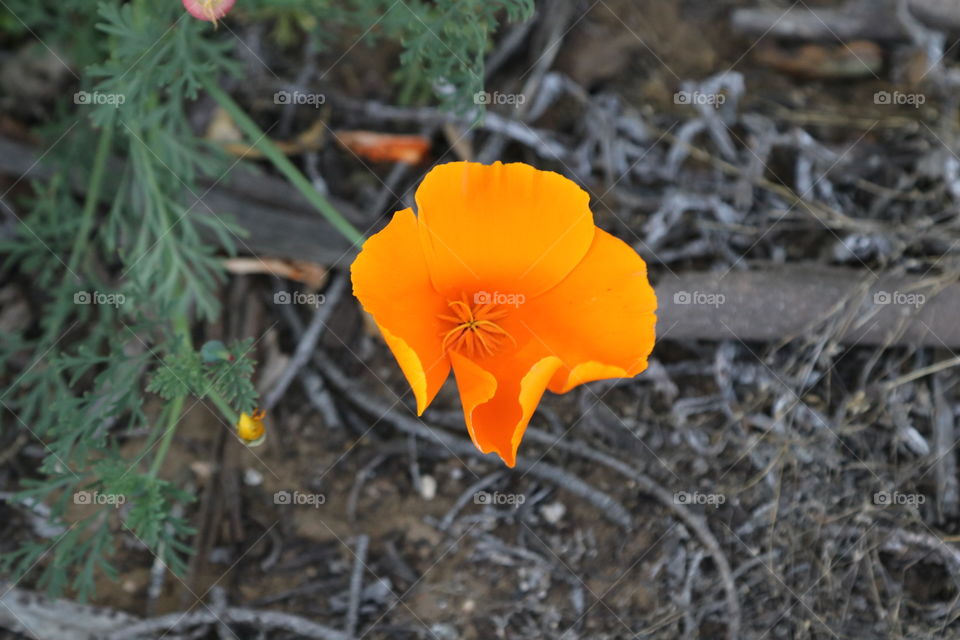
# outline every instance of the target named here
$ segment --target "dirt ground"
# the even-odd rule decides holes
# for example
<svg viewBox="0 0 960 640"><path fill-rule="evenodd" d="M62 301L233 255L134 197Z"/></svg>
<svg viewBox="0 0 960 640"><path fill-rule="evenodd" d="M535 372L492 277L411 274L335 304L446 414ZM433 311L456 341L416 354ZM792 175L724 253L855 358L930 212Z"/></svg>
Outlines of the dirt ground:
<svg viewBox="0 0 960 640"><path fill-rule="evenodd" d="M341 630L358 593L356 637L372 639L606 639L741 638L960 638L960 511L955 448L960 399L953 350L960 345L862 344L843 338L845 324L861 317L853 305L799 333L765 344L732 335L676 340L662 324L649 370L632 380L588 385L562 396L547 394L532 421L516 471L452 445L468 442L452 377L422 419L443 441L416 436L413 397L389 352L349 294L342 295L312 359L269 414L266 444L246 449L203 403L191 408L161 473L198 496L185 514L198 534L186 577L164 576L157 593L150 593L154 557L132 540L118 550L119 579L100 579L94 604L144 617L204 608L198 601L290 613ZM673 274L817 265L958 281L960 252L956 34L948 37L932 71L923 26L910 38L784 38L777 30L760 38L732 27L736 9L788 9L790 2L659 0L576 2L560 28L543 13L488 81L489 90L520 91L551 37L560 39L559 51L537 83L568 82L545 110L524 124L567 150L552 160L536 145L486 131L470 139L471 150L563 172L592 192L597 224L627 241L646 258L654 284ZM229 312L222 325L199 327L196 336L256 337L257 387L267 391L288 364L314 309L281 310L268 302L282 282L258 275L232 276L222 291ZM398 170L388 164L364 165L331 146L318 159L334 193L363 211L362 228L379 225L408 197L430 165ZM359 44L337 67L331 86L347 87L345 99L385 101L368 69L390 66L394 52ZM336 107L334 123L409 131L425 125L437 160L454 160L459 153L439 122L414 125ZM230 633L240 638L311 637L235 623ZM706 114L677 98L678 90L725 97ZM164 637L233 637L211 625L178 630ZM924 96L923 105L877 103L877 92ZM4 505L7 536L24 535L21 517ZM324 68L341 54L334 48L312 63ZM493 111L521 121L530 114L494 107ZM796 7L837 7L837 2L801 2Z"/></svg>

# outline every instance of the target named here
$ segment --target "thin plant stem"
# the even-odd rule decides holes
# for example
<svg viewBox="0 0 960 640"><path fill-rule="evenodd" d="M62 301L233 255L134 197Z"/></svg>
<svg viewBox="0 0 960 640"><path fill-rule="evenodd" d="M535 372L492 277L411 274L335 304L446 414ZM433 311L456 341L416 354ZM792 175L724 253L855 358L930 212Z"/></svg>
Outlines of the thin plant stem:
<svg viewBox="0 0 960 640"><path fill-rule="evenodd" d="M229 405L216 390L211 388L206 394L206 395L220 411L231 425L236 425L239 420L239 416Z"/></svg>
<svg viewBox="0 0 960 640"><path fill-rule="evenodd" d="M273 164L319 211L343 236L359 247L364 242L364 237L325 197L321 195L295 166L260 129L256 123L241 109L233 99L210 79L205 77L200 81L209 94L229 115L250 140Z"/></svg>
<svg viewBox="0 0 960 640"><path fill-rule="evenodd" d="M153 460L149 472L149 477L156 477L168 452L179 421L186 395L184 394L178 394L171 402L168 409L167 418L167 424L156 455Z"/></svg>
<svg viewBox="0 0 960 640"><path fill-rule="evenodd" d="M69 271L72 272L76 269L85 249L93 223L94 216L100 196L106 166L113 138L114 128L111 122L103 127L100 134L83 209L80 227L74 240L68 266Z"/></svg>

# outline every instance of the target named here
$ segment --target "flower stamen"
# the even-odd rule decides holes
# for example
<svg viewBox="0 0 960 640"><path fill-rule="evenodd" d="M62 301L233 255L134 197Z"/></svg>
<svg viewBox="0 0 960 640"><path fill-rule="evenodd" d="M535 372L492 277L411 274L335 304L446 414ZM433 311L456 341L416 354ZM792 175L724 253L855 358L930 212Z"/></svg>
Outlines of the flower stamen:
<svg viewBox="0 0 960 640"><path fill-rule="evenodd" d="M507 310L500 308L496 305L485 303L470 306L464 293L460 300L449 301L448 305L453 314L440 315L441 319L454 324L453 328L443 334L442 347L445 352L450 350L463 351L469 356L489 356L499 350L505 340L517 344L513 336L496 322L507 315Z"/></svg>
<svg viewBox="0 0 960 640"><path fill-rule="evenodd" d="M215 28L218 26L217 9L213 5L215 4L215 0L202 0L202 10L210 22L212 22Z"/></svg>

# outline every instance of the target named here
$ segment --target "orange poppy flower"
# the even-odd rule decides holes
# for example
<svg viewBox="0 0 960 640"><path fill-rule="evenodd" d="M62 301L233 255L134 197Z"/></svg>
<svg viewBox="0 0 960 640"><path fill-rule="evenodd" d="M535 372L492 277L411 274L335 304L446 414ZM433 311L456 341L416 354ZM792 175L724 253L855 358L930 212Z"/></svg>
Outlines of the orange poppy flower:
<svg viewBox="0 0 960 640"><path fill-rule="evenodd" d="M424 412L453 368L470 437L483 453L495 452L512 468L523 433L545 389L561 394L586 381L633 376L644 370L655 339L656 297L649 283L645 263L630 246L594 225L588 194L563 176L521 164L455 162L437 166L426 176L416 192L417 215L410 209L399 211L382 231L369 238L351 268L354 294L373 317L415 394L418 415Z"/></svg>

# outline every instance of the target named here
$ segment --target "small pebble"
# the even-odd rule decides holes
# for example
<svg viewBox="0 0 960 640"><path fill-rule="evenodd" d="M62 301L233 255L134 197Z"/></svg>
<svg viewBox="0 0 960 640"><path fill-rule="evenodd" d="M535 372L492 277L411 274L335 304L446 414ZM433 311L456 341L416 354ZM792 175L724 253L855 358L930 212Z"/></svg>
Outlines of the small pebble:
<svg viewBox="0 0 960 640"><path fill-rule="evenodd" d="M420 480L419 491L422 497L427 500L431 500L436 497L437 489L437 481L432 475L423 475Z"/></svg>
<svg viewBox="0 0 960 640"><path fill-rule="evenodd" d="M195 461L189 464L191 470L193 471L200 480L207 480L213 475L214 469L214 464L204 461Z"/></svg>
<svg viewBox="0 0 960 640"><path fill-rule="evenodd" d="M243 479L245 484L252 487L259 486L263 483L263 474L254 469L249 468L244 470Z"/></svg>
<svg viewBox="0 0 960 640"><path fill-rule="evenodd" d="M566 508L561 502L557 501L543 506L540 510L541 514L546 521L551 524L557 524L565 514Z"/></svg>

